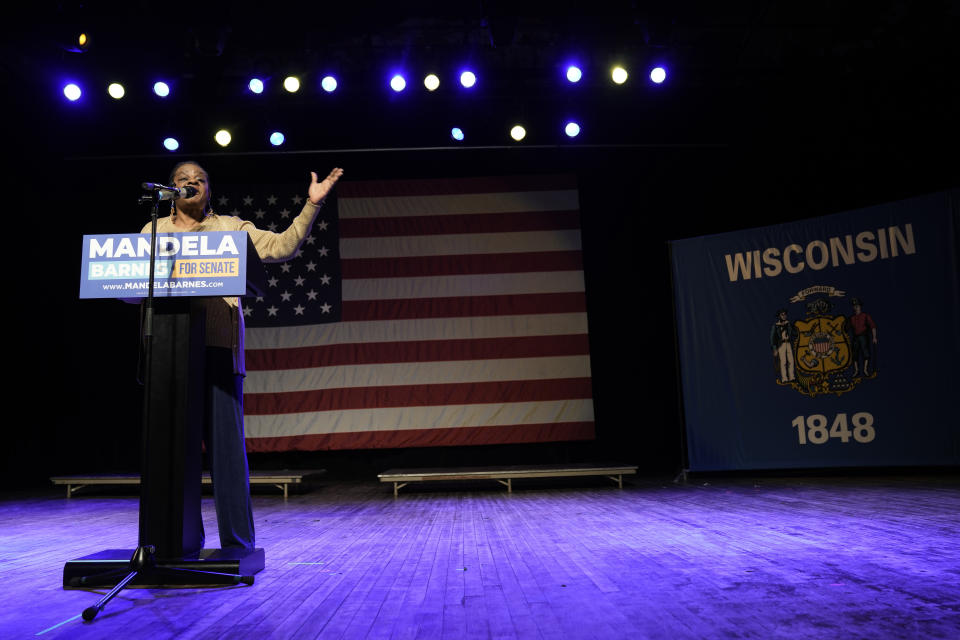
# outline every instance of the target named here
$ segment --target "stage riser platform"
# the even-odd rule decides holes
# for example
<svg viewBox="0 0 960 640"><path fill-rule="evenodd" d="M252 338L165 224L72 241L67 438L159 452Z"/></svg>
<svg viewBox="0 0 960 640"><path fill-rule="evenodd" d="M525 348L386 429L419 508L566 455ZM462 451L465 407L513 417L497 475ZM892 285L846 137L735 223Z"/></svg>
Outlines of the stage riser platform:
<svg viewBox="0 0 960 640"><path fill-rule="evenodd" d="M413 482L434 482L476 480L492 480L504 485L511 494L513 489L513 480L535 478L558 478L600 476L608 478L623 488L623 475L635 475L639 467L627 465L603 465L582 464L578 465L546 465L432 469L392 469L378 475L380 482L393 483L394 496L398 497L400 489Z"/></svg>
<svg viewBox="0 0 960 640"><path fill-rule="evenodd" d="M49 478L54 485L61 485L66 487L66 497L70 498L78 491L89 486L107 486L140 485L140 474L90 474L86 475L56 476ZM251 472L249 478L250 485L269 485L281 490L285 499L289 497L289 491L290 485L302 485L306 479L325 474L325 469L296 471ZM212 481L209 473L203 473L201 480L202 485L212 485Z"/></svg>

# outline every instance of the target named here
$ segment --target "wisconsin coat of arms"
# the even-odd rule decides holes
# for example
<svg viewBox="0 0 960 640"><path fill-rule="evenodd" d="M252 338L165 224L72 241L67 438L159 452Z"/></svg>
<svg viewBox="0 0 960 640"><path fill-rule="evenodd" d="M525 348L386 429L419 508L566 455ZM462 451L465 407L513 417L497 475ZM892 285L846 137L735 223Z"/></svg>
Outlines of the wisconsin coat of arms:
<svg viewBox="0 0 960 640"><path fill-rule="evenodd" d="M871 316L863 312L861 299L853 298L850 303L853 313L849 316L837 312L838 303L832 302L829 298L845 298L845 293L831 286L817 286L802 290L791 299L791 303L802 303L804 318L791 320L788 308L778 309L770 333L770 343L773 353L778 384L792 387L802 394L812 397L824 394L840 395L850 391L865 379L877 377L877 327Z"/></svg>

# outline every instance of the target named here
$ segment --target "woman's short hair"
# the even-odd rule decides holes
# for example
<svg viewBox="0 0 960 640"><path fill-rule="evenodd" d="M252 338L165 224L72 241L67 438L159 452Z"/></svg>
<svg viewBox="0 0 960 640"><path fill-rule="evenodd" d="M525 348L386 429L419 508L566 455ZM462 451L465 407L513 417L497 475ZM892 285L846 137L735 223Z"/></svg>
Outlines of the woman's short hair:
<svg viewBox="0 0 960 640"><path fill-rule="evenodd" d="M189 165L193 165L198 167L206 176L209 184L209 175L205 168L195 161L188 160L179 162L172 168L168 177L168 183L172 185L175 177L178 170L184 166Z"/></svg>

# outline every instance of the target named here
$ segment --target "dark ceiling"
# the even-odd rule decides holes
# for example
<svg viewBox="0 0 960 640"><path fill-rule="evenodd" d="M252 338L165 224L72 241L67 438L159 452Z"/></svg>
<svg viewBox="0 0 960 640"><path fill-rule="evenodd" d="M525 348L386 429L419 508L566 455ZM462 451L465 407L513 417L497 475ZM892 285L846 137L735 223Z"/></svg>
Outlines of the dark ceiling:
<svg viewBox="0 0 960 640"><path fill-rule="evenodd" d="M637 1L511 2L500 1L373 3L208 2L189 5L149 2L90 2L42 2L34 4L6 41L5 70L28 87L21 118L92 154L160 153L159 136L174 133L196 152L216 151L211 132L221 126L233 127L235 151L267 150L265 130L278 127L289 133L287 149L445 146L452 144L447 134L454 123L469 131L465 145L507 145L509 124L524 121L530 134L524 144L639 145L821 143L832 139L865 140L955 136L958 106L957 2L785 2L759 1L646 3ZM453 85L451 74L466 62L476 67L481 81L469 94ZM388 72L403 66L415 77L405 94L394 95L385 87ZM82 80L86 92L81 104L66 104L59 92L67 77ZM575 58L585 67L585 79L575 87L562 81L563 64ZM580 117L584 134L572 143L563 138L559 126L566 117ZM664 60L671 75L658 87L644 78L648 64ZM623 61L633 73L625 86L612 85L607 71L614 61ZM175 92L165 102L151 95L148 87L160 76L171 81ZM341 90L330 96L318 89L319 77L328 71L339 75ZM445 84L429 95L418 82L427 70L437 70ZM269 78L266 94L254 97L243 89L252 74ZM278 88L287 73L300 73L304 87L294 96ZM128 86L126 99L114 102L103 90L110 80L121 80ZM90 47L84 54L66 51L79 29L90 33Z"/></svg>

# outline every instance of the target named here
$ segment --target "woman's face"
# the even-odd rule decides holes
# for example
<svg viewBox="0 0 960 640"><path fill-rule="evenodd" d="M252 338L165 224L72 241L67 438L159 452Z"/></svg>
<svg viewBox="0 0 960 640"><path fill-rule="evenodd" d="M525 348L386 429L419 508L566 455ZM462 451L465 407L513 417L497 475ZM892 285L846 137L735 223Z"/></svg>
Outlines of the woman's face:
<svg viewBox="0 0 960 640"><path fill-rule="evenodd" d="M202 204L205 208L210 199L210 195L208 177L205 171L197 165L188 163L180 167L175 171L173 179L173 186L180 188L187 186L193 187L197 190L197 194L190 198L181 199L180 202L184 204Z"/></svg>

